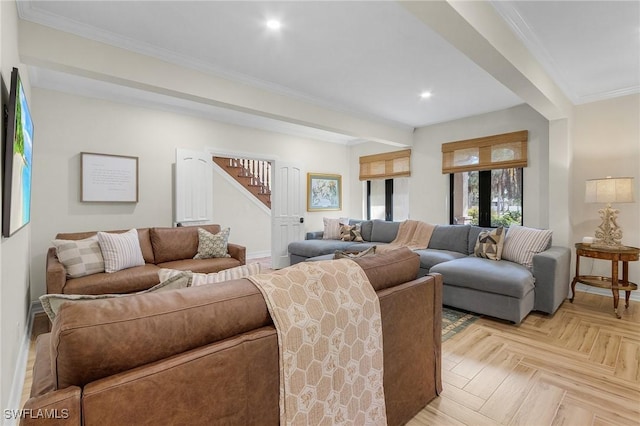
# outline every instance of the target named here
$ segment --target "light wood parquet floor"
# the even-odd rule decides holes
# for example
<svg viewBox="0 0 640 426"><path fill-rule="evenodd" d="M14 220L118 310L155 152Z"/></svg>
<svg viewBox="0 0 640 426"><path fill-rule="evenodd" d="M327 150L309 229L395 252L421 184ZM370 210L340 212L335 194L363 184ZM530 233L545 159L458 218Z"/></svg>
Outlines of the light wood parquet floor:
<svg viewBox="0 0 640 426"><path fill-rule="evenodd" d="M408 426L467 425L530 425L534 426L557 425L595 426L612 425L640 426L640 302L631 301L630 307L622 315L622 319L616 319L613 313L612 298L578 291L572 305L567 299L553 317L532 313L518 326L483 318L443 344L443 393L410 422Z"/></svg>
<svg viewBox="0 0 640 426"><path fill-rule="evenodd" d="M640 302L632 301L629 309L623 312L620 321L613 316L612 298L578 291L574 303L565 302L554 316L532 313L518 326L483 317L443 344L443 392L414 418L407 426L472 425L525 425L540 426L551 425L602 426L607 425L640 426ZM23 395L23 405L29 395L34 354L32 345L29 356ZM38 315L34 324L33 337L47 331L47 318Z"/></svg>

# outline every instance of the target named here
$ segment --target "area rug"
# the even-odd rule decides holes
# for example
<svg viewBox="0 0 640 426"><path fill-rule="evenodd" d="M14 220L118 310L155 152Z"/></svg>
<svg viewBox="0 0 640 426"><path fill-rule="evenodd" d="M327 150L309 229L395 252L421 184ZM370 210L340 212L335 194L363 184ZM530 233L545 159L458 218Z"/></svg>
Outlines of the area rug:
<svg viewBox="0 0 640 426"><path fill-rule="evenodd" d="M479 316L469 312L457 310L449 307L443 307L442 328L442 343L460 332L479 318Z"/></svg>

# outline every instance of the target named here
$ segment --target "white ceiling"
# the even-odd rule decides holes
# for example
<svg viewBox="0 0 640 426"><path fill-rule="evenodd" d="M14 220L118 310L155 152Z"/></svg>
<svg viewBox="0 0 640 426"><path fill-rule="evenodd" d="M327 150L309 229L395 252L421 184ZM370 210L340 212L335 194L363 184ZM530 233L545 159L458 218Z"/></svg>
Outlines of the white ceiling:
<svg viewBox="0 0 640 426"><path fill-rule="evenodd" d="M236 1L19 1L20 18L89 38L311 102L329 108L399 126L418 127L502 109L524 103L521 99L444 40L398 3L390 1ZM491 3L569 99L576 104L640 91L640 2L586 1L506 1ZM34 69L32 85L91 95L93 85L89 82L43 69ZM95 86L95 96L142 101L150 96L107 87L103 81ZM273 18L281 20L282 28L278 33L266 30L265 21ZM419 95L426 90L432 91L432 98L422 100ZM157 104L172 105L172 99L156 99Z"/></svg>

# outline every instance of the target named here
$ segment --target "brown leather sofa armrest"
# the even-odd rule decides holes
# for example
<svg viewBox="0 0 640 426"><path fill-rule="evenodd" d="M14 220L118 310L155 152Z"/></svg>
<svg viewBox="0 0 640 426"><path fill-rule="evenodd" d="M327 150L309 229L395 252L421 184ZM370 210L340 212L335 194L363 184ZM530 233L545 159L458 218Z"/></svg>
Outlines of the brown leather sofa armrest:
<svg viewBox="0 0 640 426"><path fill-rule="evenodd" d="M51 333L46 333L38 336L35 343L35 359L32 372L32 382L30 394L30 397L35 397L47 394L55 390L56 389L55 382L52 370L51 349Z"/></svg>
<svg viewBox="0 0 640 426"><path fill-rule="evenodd" d="M246 264L246 247L240 245L229 243L228 242L227 249L228 247L228 252L231 256L231 257L236 259L240 261L242 265Z"/></svg>
<svg viewBox="0 0 640 426"><path fill-rule="evenodd" d="M66 272L64 266L59 261L57 257L55 247L50 247L47 253L46 262L46 285L48 294L61 294L66 283Z"/></svg>
<svg viewBox="0 0 640 426"><path fill-rule="evenodd" d="M64 389L51 392L41 396L30 398L25 404L21 413L20 426L54 426L61 425L65 426L76 425L81 425L81 399L82 391L80 387L75 386L71 386Z"/></svg>

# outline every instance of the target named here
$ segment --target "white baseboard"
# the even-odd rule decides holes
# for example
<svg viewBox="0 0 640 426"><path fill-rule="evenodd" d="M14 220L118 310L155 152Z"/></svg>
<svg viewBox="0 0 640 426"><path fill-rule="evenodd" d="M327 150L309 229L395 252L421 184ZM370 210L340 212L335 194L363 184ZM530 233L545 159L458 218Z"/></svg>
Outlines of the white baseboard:
<svg viewBox="0 0 640 426"><path fill-rule="evenodd" d="M39 300L31 302L29 309L26 327L21 341L15 368L8 404L6 408L12 410L17 410L22 408L20 405L21 401L28 360L30 344L34 320L35 314L44 312ZM6 419L4 425L11 426L16 425L18 419Z"/></svg>
<svg viewBox="0 0 640 426"><path fill-rule="evenodd" d="M247 259L251 259L262 258L271 257L271 251L257 251L253 252L247 253L246 257Z"/></svg>
<svg viewBox="0 0 640 426"><path fill-rule="evenodd" d="M583 292L597 294L613 298L613 294L611 290L585 285L586 284L576 283L576 291L581 291ZM630 300L640 301L640 292L636 291L632 291L630 296ZM621 299L624 299L624 292L621 292Z"/></svg>

